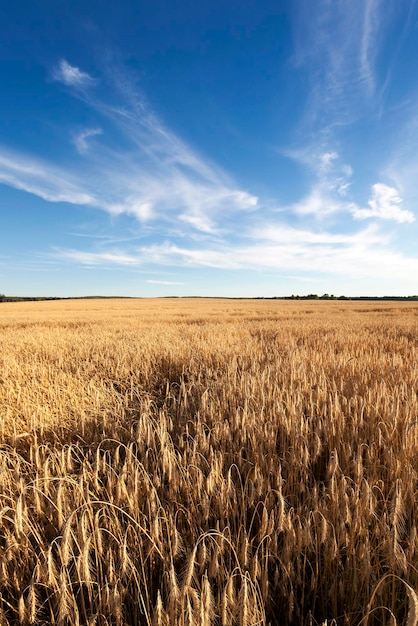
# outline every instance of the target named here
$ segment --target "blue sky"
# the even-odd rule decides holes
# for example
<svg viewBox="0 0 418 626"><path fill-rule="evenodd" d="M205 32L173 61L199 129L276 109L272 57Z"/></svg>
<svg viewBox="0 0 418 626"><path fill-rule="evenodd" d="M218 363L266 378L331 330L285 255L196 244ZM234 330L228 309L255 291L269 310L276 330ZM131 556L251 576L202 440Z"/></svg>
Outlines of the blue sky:
<svg viewBox="0 0 418 626"><path fill-rule="evenodd" d="M144 1L24 1L0 4L0 234L0 294L35 296L117 295L140 296L182 295L263 296L317 293L356 295L417 295L418 291L418 9L415 0L260 0Z"/></svg>

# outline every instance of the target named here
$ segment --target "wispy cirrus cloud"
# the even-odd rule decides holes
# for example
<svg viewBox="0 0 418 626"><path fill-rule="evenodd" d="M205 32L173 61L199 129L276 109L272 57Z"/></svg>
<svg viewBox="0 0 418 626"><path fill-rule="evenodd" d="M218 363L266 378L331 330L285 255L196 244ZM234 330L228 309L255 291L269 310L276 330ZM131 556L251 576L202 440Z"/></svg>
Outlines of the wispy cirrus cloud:
<svg viewBox="0 0 418 626"><path fill-rule="evenodd" d="M376 61L380 52L382 33L394 3L384 3L379 0L370 0L348 3L343 0L337 0L331 3L325 0L312 3L308 0L297 3L298 9L295 15L295 50L294 61L297 67L303 66L307 70L310 81L310 96L306 120L308 124L319 123L328 129L335 125L347 124L364 114L365 107L376 106L376 99L380 99L379 78L376 69Z"/></svg>
<svg viewBox="0 0 418 626"><path fill-rule="evenodd" d="M382 24L382 0L365 0L364 5L364 10L362 22L361 39L359 65L359 75L365 89L367 96L371 97L375 94L376 88L376 78L375 65L378 52L378 42L379 34Z"/></svg>
<svg viewBox="0 0 418 626"><path fill-rule="evenodd" d="M314 173L314 181L308 193L298 201L286 208L290 211L301 216L312 216L321 220L335 213L350 212L351 204L347 197L353 173L352 167L342 161L336 150L321 151L321 149L308 146L303 149L288 151L287 156L298 161L309 168Z"/></svg>
<svg viewBox="0 0 418 626"><path fill-rule="evenodd" d="M150 284L164 285L171 286L181 286L186 284L184 282L180 282L163 280L157 280L149 279L145 281Z"/></svg>
<svg viewBox="0 0 418 626"><path fill-rule="evenodd" d="M374 225L351 234L342 234L325 231L320 233L292 228L285 224L267 224L260 230L246 233L246 237L234 242L229 241L209 242L205 245L193 246L188 242L182 245L168 241L140 247L132 247L126 255L95 253L87 255L77 251L57 251L57 257L74 261L86 266L97 265L108 266L109 262L122 267L138 265L144 268L156 267L209 268L223 270L235 270L258 271L274 270L300 272L307 276L313 273L323 276L339 276L353 279L360 277L371 280L378 279L397 280L401 285L411 272L418 272L418 257L411 257L394 251L391 247L390 237Z"/></svg>
<svg viewBox="0 0 418 626"><path fill-rule="evenodd" d="M411 206L418 206L417 162L418 158L418 91L413 94L408 102L403 104L398 113L400 119L396 126L396 137L392 139L392 146L383 170L385 176L400 192L400 193Z"/></svg>
<svg viewBox="0 0 418 626"><path fill-rule="evenodd" d="M53 70L52 75L53 79L62 83L69 87L78 87L90 85L95 81L88 73L81 70L78 67L70 65L65 59L61 59L57 66Z"/></svg>
<svg viewBox="0 0 418 626"><path fill-rule="evenodd" d="M363 230L351 234L330 232L326 230L316 231L300 228L293 227L283 223L275 224L269 223L252 231L252 237L259 241L266 242L273 242L279 244L300 244L314 248L315 246L330 245L334 247L343 246L349 246L354 244L361 245L373 245L377 244L388 243L388 238L373 225L369 226Z"/></svg>
<svg viewBox="0 0 418 626"><path fill-rule="evenodd" d="M49 202L65 202L78 205L96 205L97 201L94 195L88 191L77 179L74 175L38 158L20 154L1 147L0 152L0 182L7 185L37 196Z"/></svg>
<svg viewBox="0 0 418 626"><path fill-rule="evenodd" d="M52 256L60 259L73 261L82 265L92 267L107 265L114 266L137 266L141 264L141 259L137 256L121 251L111 251L93 252L76 250L72 250L59 250L53 253Z"/></svg>
<svg viewBox="0 0 418 626"><path fill-rule="evenodd" d="M137 216L140 220L154 218L175 220L205 233L216 233L219 229L218 218L222 217L222 222L236 212L257 210L258 198L244 189L240 189L227 173L208 159L201 156L161 122L141 95L137 93L131 83L117 71L113 71L110 77L124 106L111 106L93 99L92 105L109 118L135 149L129 151L127 158L116 151L107 151L107 165L113 170L111 181L121 189L126 189L126 194L114 203L107 203L111 210Z"/></svg>
<svg viewBox="0 0 418 626"><path fill-rule="evenodd" d="M264 242L259 242L247 245L227 246L214 249L189 249L179 246L155 246L147 250L146 254L153 257L156 263L178 265L185 267L207 267L217 269L222 269L253 271L269 271L273 270L299 272L309 276L313 274L327 277L338 276L342 279L381 280L383 275L387 281L399 281L399 285L407 284L410 273L418 272L418 258L410 257L393 251L385 242L385 237L379 242L368 241L366 237L353 237L344 244L335 241L320 245L302 241L277 244Z"/></svg>
<svg viewBox="0 0 418 626"><path fill-rule="evenodd" d="M89 150L89 146L88 139L97 135L101 135L103 131L99 128L92 128L81 131L73 137L73 142L77 150L81 154L86 154Z"/></svg>
<svg viewBox="0 0 418 626"><path fill-rule="evenodd" d="M51 202L65 201L94 206L116 216L126 214L142 223L156 221L185 230L215 235L225 227L229 218L239 212L256 210L259 202L256 196L239 187L226 172L196 152L163 124L121 70L109 70L107 93L111 93L109 100L101 98L95 92L95 82L89 74L62 59L54 71L54 78L74 90L74 96L80 97L79 87L83 86L82 100L98 118L104 119L112 128L107 141L103 140L99 146L88 140L103 133L99 126L86 129L74 135L72 140L78 151L86 159L82 164L75 162L65 168L26 154L10 154L3 163L2 182L37 195Z"/></svg>

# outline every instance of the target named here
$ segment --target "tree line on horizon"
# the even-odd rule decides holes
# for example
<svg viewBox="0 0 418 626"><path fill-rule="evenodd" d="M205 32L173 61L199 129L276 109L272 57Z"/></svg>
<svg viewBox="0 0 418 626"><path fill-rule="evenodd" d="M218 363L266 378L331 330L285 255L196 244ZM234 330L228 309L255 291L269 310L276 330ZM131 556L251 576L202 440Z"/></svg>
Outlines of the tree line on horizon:
<svg viewBox="0 0 418 626"><path fill-rule="evenodd" d="M418 295L406 296L356 296L348 297L343 295L337 296L333 294L324 293L323 295L313 294L304 295L278 296L268 297L262 296L250 298L230 298L233 299L278 300L340 300L363 301L418 301ZM44 301L51 301L75 299L88 299L135 298L135 296L84 296L62 297L55 296L45 297L6 296L5 294L0 294L0 303L5 302L21 302ZM169 298L176 298L179 296L166 296Z"/></svg>

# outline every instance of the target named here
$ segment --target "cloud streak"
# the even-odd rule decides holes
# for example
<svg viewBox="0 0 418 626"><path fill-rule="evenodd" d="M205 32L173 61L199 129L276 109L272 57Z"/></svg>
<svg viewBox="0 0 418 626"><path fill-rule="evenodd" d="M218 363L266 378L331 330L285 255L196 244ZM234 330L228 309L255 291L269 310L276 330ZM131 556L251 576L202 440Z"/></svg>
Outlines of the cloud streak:
<svg viewBox="0 0 418 626"><path fill-rule="evenodd" d="M134 218L141 223L157 221L178 229L212 235L220 233L219 217L224 225L237 213L256 210L258 206L258 198L240 187L220 168L198 154L165 126L120 71L110 71L110 84L113 88L112 99L121 101L118 106L98 97L95 91L95 82L89 74L62 59L54 73L54 78L74 90L74 95L80 98L79 87L83 87L82 100L95 114L113 127L111 140L98 146L90 140L104 133L99 126L86 129L74 135L72 140L79 154L86 159L82 164L74 163L69 169L23 154L7 153L0 162L0 181L38 196L52 202L69 202L94 206L116 216L124 214Z"/></svg>
<svg viewBox="0 0 418 626"><path fill-rule="evenodd" d="M53 79L69 87L78 87L87 86L93 83L94 79L86 72L81 71L78 67L71 66L66 60L62 59L52 72Z"/></svg>
<svg viewBox="0 0 418 626"><path fill-rule="evenodd" d="M133 248L126 254L111 253L105 254L100 252L87 254L76 251L56 251L59 258L70 260L86 266L112 264L119 267L138 266L148 269L163 266L190 268L210 268L220 270L264 271L269 270L301 272L307 275L338 276L349 278L376 279L396 280L402 282L409 273L418 273L418 257L410 257L393 251L390 246L390 238L379 230L376 226L371 226L350 235L337 234L326 231L316 233L277 224L267 226L237 242L221 242L203 246L181 245L167 241L163 243Z"/></svg>
<svg viewBox="0 0 418 626"><path fill-rule="evenodd" d="M141 259L135 255L131 255L121 251L94 252L90 252L75 250L61 250L56 252L53 256L66 260L74 261L82 265L92 267L105 265L116 266L137 266L141 264Z"/></svg>
<svg viewBox="0 0 418 626"><path fill-rule="evenodd" d="M366 110L371 111L377 107L382 91L379 87L379 77L376 71L376 62L380 52L381 35L385 25L384 16L391 13L392 5L388 8L381 0L369 0L348 3L343 0L310 2L304 0L295 3L298 8L295 14L295 66L306 68L310 80L311 92L305 123L314 126L319 123L321 131L326 134L333 127L348 124L363 116Z"/></svg>
<svg viewBox="0 0 418 626"><path fill-rule="evenodd" d="M376 88L375 63L378 50L377 42L381 19L381 0L365 0L364 7L363 22L363 26L361 34L360 59L359 74L365 88L367 96L371 97L374 95Z"/></svg>
<svg viewBox="0 0 418 626"><path fill-rule="evenodd" d="M92 129L87 129L79 133L74 137L73 142L78 152L83 155L89 151L89 144L87 140L92 137L103 134L101 128L90 128Z"/></svg>
<svg viewBox="0 0 418 626"><path fill-rule="evenodd" d="M49 202L65 202L77 205L96 205L97 201L95 197L78 183L77 179L69 173L57 167L36 158L11 152L4 148L0 148L0 182L7 185L37 196Z"/></svg>
<svg viewBox="0 0 418 626"><path fill-rule="evenodd" d="M164 285L171 286L181 286L185 284L186 283L173 281L159 280L154 280L150 279L145 281L150 284Z"/></svg>

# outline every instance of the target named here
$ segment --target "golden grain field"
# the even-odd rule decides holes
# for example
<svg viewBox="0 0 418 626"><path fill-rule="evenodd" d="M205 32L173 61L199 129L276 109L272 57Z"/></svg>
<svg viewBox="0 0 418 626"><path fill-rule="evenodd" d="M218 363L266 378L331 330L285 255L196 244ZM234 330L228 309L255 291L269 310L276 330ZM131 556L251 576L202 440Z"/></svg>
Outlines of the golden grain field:
<svg viewBox="0 0 418 626"><path fill-rule="evenodd" d="M35 624L118 626L202 626L418 624L418 324L418 303L170 299L166 300L85 300L0 304L0 625Z"/></svg>

